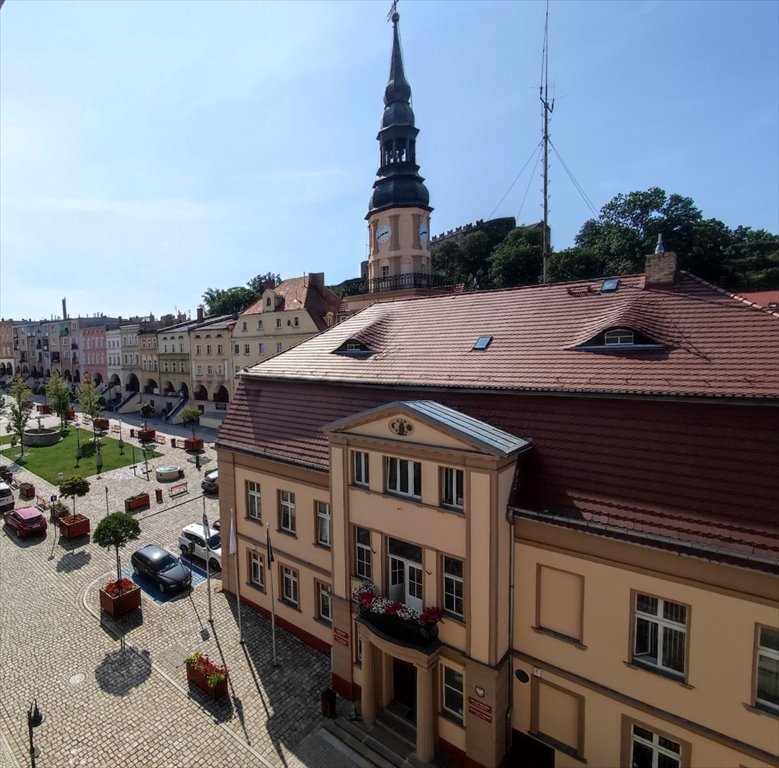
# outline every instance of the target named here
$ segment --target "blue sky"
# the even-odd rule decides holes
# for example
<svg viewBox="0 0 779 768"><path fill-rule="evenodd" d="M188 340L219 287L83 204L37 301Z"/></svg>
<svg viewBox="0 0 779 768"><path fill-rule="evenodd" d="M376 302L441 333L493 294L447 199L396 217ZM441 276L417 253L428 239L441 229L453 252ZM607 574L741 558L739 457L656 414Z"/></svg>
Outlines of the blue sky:
<svg viewBox="0 0 779 768"><path fill-rule="evenodd" d="M230 288L269 270L289 278L321 270L329 284L357 276L368 249L365 216L378 162L378 133L391 47L389 2L118 1L7 1L0 11L0 317L16 319L58 316L65 296L70 316L194 312L207 288ZM779 3L770 1L639 0L551 1L549 79L556 98L552 126L550 221L555 249L567 248L591 212L564 170L561 158L597 210L616 194L657 186L692 198L706 216L779 233ZM418 127L417 157L434 206L431 231L438 233L479 218L513 215L522 223L541 219L541 167L534 165L542 126L538 95L545 2L400 0L402 46Z"/></svg>

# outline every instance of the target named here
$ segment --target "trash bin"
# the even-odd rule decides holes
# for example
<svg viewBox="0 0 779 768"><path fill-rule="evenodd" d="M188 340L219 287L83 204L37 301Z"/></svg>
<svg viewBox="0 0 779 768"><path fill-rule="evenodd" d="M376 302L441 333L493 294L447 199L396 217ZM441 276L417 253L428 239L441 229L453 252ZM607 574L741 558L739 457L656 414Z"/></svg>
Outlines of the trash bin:
<svg viewBox="0 0 779 768"><path fill-rule="evenodd" d="M156 502L161 503L163 500L163 492L161 488L157 488L155 491Z"/></svg>
<svg viewBox="0 0 779 768"><path fill-rule="evenodd" d="M175 438L171 438L171 447L175 448L177 447Z"/></svg>
<svg viewBox="0 0 779 768"><path fill-rule="evenodd" d="M330 718L335 717L336 695L334 690L330 688L325 688L321 694L321 711L324 716Z"/></svg>

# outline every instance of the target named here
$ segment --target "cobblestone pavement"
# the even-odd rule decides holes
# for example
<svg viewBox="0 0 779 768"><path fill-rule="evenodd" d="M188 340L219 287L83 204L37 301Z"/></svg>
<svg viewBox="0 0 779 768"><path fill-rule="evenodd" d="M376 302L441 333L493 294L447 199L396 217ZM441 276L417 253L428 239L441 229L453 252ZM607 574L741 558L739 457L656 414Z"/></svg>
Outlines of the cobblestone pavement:
<svg viewBox="0 0 779 768"><path fill-rule="evenodd" d="M152 593L143 592L142 610L119 620L101 619L97 589L115 573L115 557L84 537L72 541L60 538L51 524L45 539L20 540L5 527L0 534L0 767L29 766L26 712L34 698L45 715L44 723L34 731L40 752L37 768L69 768L73 766L151 768L232 768L282 766L289 768L346 768L354 764L321 733L320 693L329 683L329 659L283 631L277 630L277 668L272 665L270 622L242 607L244 646L239 643L235 600L222 593L219 575L211 578L211 605L213 624L209 622L208 585L205 579L188 593L160 603ZM157 543L176 553L178 534L183 525L200 520L205 509L210 521L218 517L218 499L202 497L199 484L203 472L215 467L214 430L199 429L207 444L202 472L197 469L183 450L164 445L149 466L176 465L183 467L190 493L171 500L164 483L146 480L139 468L116 469L92 481L91 494L78 501L78 511L90 517L93 528L106 511L106 492L110 511L122 509L123 499L141 490L164 489L164 500L137 514L142 536L121 554L126 570L132 550L146 543ZM188 690L183 659L198 648L229 668L229 696L216 703L198 689ZM57 489L22 469L14 468L16 477L34 481L37 495L47 497ZM165 435L187 436L187 428L153 423Z"/></svg>

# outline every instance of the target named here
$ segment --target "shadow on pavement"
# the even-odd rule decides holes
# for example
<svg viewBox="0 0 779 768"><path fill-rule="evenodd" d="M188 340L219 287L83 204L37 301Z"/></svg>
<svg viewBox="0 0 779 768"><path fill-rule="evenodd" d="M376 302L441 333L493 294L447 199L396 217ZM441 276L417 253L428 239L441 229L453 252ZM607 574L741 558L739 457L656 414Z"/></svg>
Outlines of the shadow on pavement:
<svg viewBox="0 0 779 768"><path fill-rule="evenodd" d="M88 552L82 550L77 552L71 550L61 557L56 566L56 571L61 572L72 572L86 565L90 562L92 555Z"/></svg>
<svg viewBox="0 0 779 768"><path fill-rule="evenodd" d="M125 647L107 653L95 670L95 678L101 689L113 695L120 696L126 695L147 680L151 673L151 664L148 650L141 651L140 655L131 649Z"/></svg>

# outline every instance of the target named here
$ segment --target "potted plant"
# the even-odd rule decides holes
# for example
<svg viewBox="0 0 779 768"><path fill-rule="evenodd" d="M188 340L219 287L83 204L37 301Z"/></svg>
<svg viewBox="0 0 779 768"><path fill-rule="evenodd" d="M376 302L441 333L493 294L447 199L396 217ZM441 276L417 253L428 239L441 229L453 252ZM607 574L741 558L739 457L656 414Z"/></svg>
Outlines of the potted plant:
<svg viewBox="0 0 779 768"><path fill-rule="evenodd" d="M97 430L106 431L109 427L109 418L101 417L96 418L94 423Z"/></svg>
<svg viewBox="0 0 779 768"><path fill-rule="evenodd" d="M154 440L156 435L156 431L148 427L147 419L153 415L154 409L150 403L144 403L140 409L141 416L144 418L144 424L142 429L139 429L137 434L138 438L141 442L149 442Z"/></svg>
<svg viewBox="0 0 779 768"><path fill-rule="evenodd" d="M125 507L125 512L129 512L141 508L148 507L150 504L150 493L142 492L134 495L126 499L124 503Z"/></svg>
<svg viewBox="0 0 779 768"><path fill-rule="evenodd" d="M141 606L141 591L137 584L121 577L120 549L130 541L137 539L140 533L139 522L126 513L118 512L106 516L99 522L93 535L93 539L98 545L107 549L114 547L116 554L116 580L107 583L99 592L101 608L115 618Z"/></svg>
<svg viewBox="0 0 779 768"><path fill-rule="evenodd" d="M207 655L198 650L185 659L188 680L206 692L212 698L217 699L227 693L227 687L228 672L225 665L212 662Z"/></svg>
<svg viewBox="0 0 779 768"><path fill-rule="evenodd" d="M49 506L50 518L52 522L56 522L60 519L71 515L71 510L62 501L58 500Z"/></svg>
<svg viewBox="0 0 779 768"><path fill-rule="evenodd" d="M195 426L199 423L199 419L201 415L200 409L196 407L186 407L181 412L181 422L184 424L192 424L192 438L185 438L185 450L192 452L202 451L204 442L202 438L197 437L195 431Z"/></svg>
<svg viewBox="0 0 779 768"><path fill-rule="evenodd" d="M73 475L62 480L59 487L60 496L72 498L73 510L71 515L59 517L59 527L61 536L65 538L73 538L90 533L90 520L85 516L75 512L75 497L82 497L88 493L90 488L90 482L80 475Z"/></svg>
<svg viewBox="0 0 779 768"><path fill-rule="evenodd" d="M20 499L29 500L34 498L35 494L35 489L33 484L29 482L25 481L19 484L19 495Z"/></svg>

